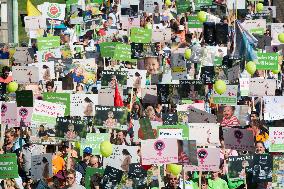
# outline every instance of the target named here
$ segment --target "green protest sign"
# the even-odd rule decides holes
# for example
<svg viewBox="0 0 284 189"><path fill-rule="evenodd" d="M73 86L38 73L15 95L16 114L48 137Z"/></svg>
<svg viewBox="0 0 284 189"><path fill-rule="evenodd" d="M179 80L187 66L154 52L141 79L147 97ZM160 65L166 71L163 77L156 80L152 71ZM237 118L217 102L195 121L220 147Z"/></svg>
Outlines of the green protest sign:
<svg viewBox="0 0 284 189"><path fill-rule="evenodd" d="M86 168L85 181L85 185L86 189L90 189L94 187L91 187L91 178L92 176L96 176L96 174L97 174L102 177L104 173L104 169L96 168L88 167Z"/></svg>
<svg viewBox="0 0 284 189"><path fill-rule="evenodd" d="M23 90L21 91L16 91L16 97L17 107L33 107L33 91L31 90Z"/></svg>
<svg viewBox="0 0 284 189"><path fill-rule="evenodd" d="M208 6L212 5L212 0L195 0L195 6L196 10L200 10L200 7L203 6Z"/></svg>
<svg viewBox="0 0 284 189"><path fill-rule="evenodd" d="M122 44L118 42L104 42L99 44L100 48L100 52L102 57L113 57L114 55L115 49L117 44Z"/></svg>
<svg viewBox="0 0 284 189"><path fill-rule="evenodd" d="M222 66L222 64L223 58L215 56L214 61L214 66Z"/></svg>
<svg viewBox="0 0 284 189"><path fill-rule="evenodd" d="M92 149L92 154L95 155L100 155L100 143L104 141L109 141L110 138L109 133L87 133L86 138L87 139L83 142L81 142L80 148L80 152L81 156L83 154L83 150L87 147L93 148Z"/></svg>
<svg viewBox="0 0 284 189"><path fill-rule="evenodd" d="M277 70L278 68L278 54L276 53L257 53L258 59L258 61L256 63L256 68L259 70Z"/></svg>
<svg viewBox="0 0 284 189"><path fill-rule="evenodd" d="M237 103L237 97L213 97L213 103L215 104L219 104L232 105L236 105Z"/></svg>
<svg viewBox="0 0 284 189"><path fill-rule="evenodd" d="M197 16L188 16L188 28L202 28L203 24L197 19Z"/></svg>
<svg viewBox="0 0 284 189"><path fill-rule="evenodd" d="M120 44L116 45L114 53L114 58L115 60L126 61L130 61L131 59L131 45L123 44Z"/></svg>
<svg viewBox="0 0 284 189"><path fill-rule="evenodd" d="M255 34L263 35L265 31L265 28L253 28L249 30L250 33Z"/></svg>
<svg viewBox="0 0 284 189"><path fill-rule="evenodd" d="M152 38L152 29L138 28L131 28L131 34L130 36L131 42L138 43L150 43Z"/></svg>
<svg viewBox="0 0 284 189"><path fill-rule="evenodd" d="M179 14L187 12L189 12L191 8L191 2L188 0L180 0L176 1L176 3L177 13Z"/></svg>
<svg viewBox="0 0 284 189"><path fill-rule="evenodd" d="M188 140L189 138L189 127L187 125L183 125L182 124L178 125L167 125L157 126L158 132L160 128L161 129L182 129L183 131L182 135L183 139L184 140Z"/></svg>
<svg viewBox="0 0 284 189"><path fill-rule="evenodd" d="M15 153L10 153L6 154L0 154L0 179L14 178L18 178L19 177L18 172L18 170L17 157Z"/></svg>
<svg viewBox="0 0 284 189"><path fill-rule="evenodd" d="M48 92L44 92L43 95L43 100L46 101L59 104L66 105L64 116L69 116L70 114L70 94L68 93L62 93Z"/></svg>
<svg viewBox="0 0 284 189"><path fill-rule="evenodd" d="M58 36L51 36L47 37L41 37L37 38L38 50L45 50L53 48L57 48L60 47L60 37Z"/></svg>

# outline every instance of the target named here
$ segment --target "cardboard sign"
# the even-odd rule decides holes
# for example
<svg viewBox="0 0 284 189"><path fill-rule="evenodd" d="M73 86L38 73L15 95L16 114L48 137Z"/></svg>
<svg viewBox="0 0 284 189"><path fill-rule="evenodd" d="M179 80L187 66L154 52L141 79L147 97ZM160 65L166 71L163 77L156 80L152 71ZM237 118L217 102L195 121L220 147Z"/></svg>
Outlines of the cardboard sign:
<svg viewBox="0 0 284 189"><path fill-rule="evenodd" d="M175 139L151 139L147 140L142 140L141 143L142 163L143 165L160 164L178 163L178 159L177 140Z"/></svg>
<svg viewBox="0 0 284 189"><path fill-rule="evenodd" d="M22 107L20 106L27 107L33 107L33 91L31 90L24 90L20 91L16 91L16 97L17 107Z"/></svg>
<svg viewBox="0 0 284 189"><path fill-rule="evenodd" d="M104 158L103 165L104 167L111 166L114 168L124 171L129 171L129 165L132 163L137 163L139 162L139 158L137 153L138 147L136 146L115 145L113 147L113 152L110 157ZM129 153L131 155L125 155Z"/></svg>
<svg viewBox="0 0 284 189"><path fill-rule="evenodd" d="M66 4L61 4L55 3L43 2L45 3L39 6L38 7L38 8L42 13L45 18L55 19L56 20L64 20L65 16L65 12Z"/></svg>
<svg viewBox="0 0 284 189"><path fill-rule="evenodd" d="M269 152L284 152L284 128L282 127L269 127L269 142L270 140Z"/></svg>
<svg viewBox="0 0 284 189"><path fill-rule="evenodd" d="M31 178L35 180L41 179L44 178L48 178L52 177L52 154L44 154L40 155L36 155L31 157Z"/></svg>
<svg viewBox="0 0 284 189"><path fill-rule="evenodd" d="M32 126L31 120L32 118L33 111L33 107L17 107L17 115L16 113L17 121L16 126L19 127L28 127Z"/></svg>
<svg viewBox="0 0 284 189"><path fill-rule="evenodd" d="M188 28L202 28L203 24L197 19L197 16L188 16Z"/></svg>
<svg viewBox="0 0 284 189"><path fill-rule="evenodd" d="M216 104L234 105L238 104L237 103L237 99L238 85L227 85L227 89L225 93L221 95L214 91L213 102Z"/></svg>
<svg viewBox="0 0 284 189"><path fill-rule="evenodd" d="M109 133L87 133L85 141L81 141L80 148L80 154L83 155L83 150L87 147L93 148L92 149L92 154L95 155L100 155L100 146L101 142L106 141L107 141L111 138L110 137Z"/></svg>
<svg viewBox="0 0 284 189"><path fill-rule="evenodd" d="M114 57L114 55L116 47L117 44L121 44L122 43L114 42L103 42L99 44L100 48L100 53L102 57Z"/></svg>
<svg viewBox="0 0 284 189"><path fill-rule="evenodd" d="M3 102L1 105L1 124L5 125L9 125L10 127L15 126L16 126L17 120L17 104L12 102Z"/></svg>
<svg viewBox="0 0 284 189"><path fill-rule="evenodd" d="M115 46L114 57L112 57L116 60L125 61L131 61L131 45L123 44L118 44Z"/></svg>
<svg viewBox="0 0 284 189"><path fill-rule="evenodd" d="M126 127L127 119L127 111L126 107L122 107L104 106L95 106L95 116L93 121L93 125L97 127L114 128L118 128L122 129L125 125Z"/></svg>
<svg viewBox="0 0 284 189"><path fill-rule="evenodd" d="M120 183L121 180L123 175L123 171L120 170L112 167L111 166L107 166L105 169L104 174L102 180L102 187L103 189L112 188L116 186Z"/></svg>
<svg viewBox="0 0 284 189"><path fill-rule="evenodd" d="M177 0L176 3L177 13L179 14L187 12L189 12L189 11L191 7L191 2L187 0Z"/></svg>
<svg viewBox="0 0 284 189"><path fill-rule="evenodd" d="M276 85L277 84L275 79L264 79L256 78L252 78L250 79L249 90L249 96L273 96L275 95Z"/></svg>
<svg viewBox="0 0 284 189"><path fill-rule="evenodd" d="M280 189L284 187L284 175L283 171L284 167L284 156L282 155L274 155L273 158L273 163L272 180L272 185L273 189Z"/></svg>
<svg viewBox="0 0 284 189"><path fill-rule="evenodd" d="M58 93L50 92L47 92L43 93L43 100L46 101L59 104L64 105L66 106L64 116L69 116L70 114L70 94L66 93Z"/></svg>
<svg viewBox="0 0 284 189"><path fill-rule="evenodd" d="M177 53L172 53L171 56L171 69L172 79L175 80L187 79L187 71L186 62L184 58L184 52L180 53L179 52Z"/></svg>
<svg viewBox="0 0 284 189"><path fill-rule="evenodd" d="M61 116L63 117L57 117L55 127L56 131L55 133L56 137L64 138L65 140L72 141L80 141L80 139L85 138L86 138L87 131L87 127L91 125L92 121L92 120L85 117L83 119L80 117L68 117L70 116L65 117Z"/></svg>
<svg viewBox="0 0 284 189"><path fill-rule="evenodd" d="M283 110L284 106L284 97L282 96L274 96L268 97L270 96L265 96L263 97L264 103L264 110L265 108L264 115L264 120L277 120L284 119L284 114Z"/></svg>
<svg viewBox="0 0 284 189"><path fill-rule="evenodd" d="M273 160L271 155L267 154L255 154L253 160L253 182L259 183L266 182L272 182L272 172Z"/></svg>
<svg viewBox="0 0 284 189"><path fill-rule="evenodd" d="M184 168L185 171L217 171L219 170L220 158L220 149L218 148L197 148L197 152L198 166L192 165L185 165Z"/></svg>
<svg viewBox="0 0 284 189"><path fill-rule="evenodd" d="M259 53L257 54L258 58L258 61L256 63L256 68L259 70L277 70L278 68L278 56L280 56L276 53Z"/></svg>
<svg viewBox="0 0 284 189"><path fill-rule="evenodd" d="M144 169L142 167L140 163L131 163L129 166L128 178L133 179L134 183L134 187L145 186L147 183L147 171Z"/></svg>
<svg viewBox="0 0 284 189"><path fill-rule="evenodd" d="M136 28L131 28L130 34L130 38L132 42L137 43L150 43L152 38L152 29Z"/></svg>
<svg viewBox="0 0 284 189"><path fill-rule="evenodd" d="M104 70L103 72L102 70L102 74L101 85L103 87L108 87L112 89L115 89L115 86L118 85L119 87L126 86L127 86L127 78L128 72L126 71L114 71Z"/></svg>
<svg viewBox="0 0 284 189"><path fill-rule="evenodd" d="M55 124L56 122L56 118L58 117L62 117L64 116L65 108L66 106L55 103L47 102L48 101L35 100L33 111L32 120L34 122L44 123Z"/></svg>
<svg viewBox="0 0 284 189"><path fill-rule="evenodd" d="M13 80L19 84L25 84L38 83L39 81L39 71L38 67L30 66L13 66L12 69Z"/></svg>
<svg viewBox="0 0 284 189"><path fill-rule="evenodd" d="M246 20L242 23L240 24L245 28L252 34L258 34L263 35L266 29L266 20L264 19L256 19L252 20Z"/></svg>
<svg viewBox="0 0 284 189"><path fill-rule="evenodd" d="M104 169L96 168L88 167L86 168L85 181L85 185L86 189L91 189L94 187L92 186L91 185L91 180L93 180L98 181L95 183L99 184L102 179L103 175L105 170Z"/></svg>
<svg viewBox="0 0 284 189"><path fill-rule="evenodd" d="M50 36L48 37L43 37L37 38L38 49L41 50L46 50L54 48L56 48L60 47L60 37L58 36Z"/></svg>
<svg viewBox="0 0 284 189"><path fill-rule="evenodd" d="M249 78L239 78L240 94L242 96L248 96L249 92L249 88L250 80Z"/></svg>
<svg viewBox="0 0 284 189"><path fill-rule="evenodd" d="M251 170L253 167L253 155L241 155L237 156L229 156L228 161L228 175L230 179L234 180L245 179L246 175L246 171Z"/></svg>
<svg viewBox="0 0 284 189"><path fill-rule="evenodd" d="M159 129L159 138L164 139L169 139L169 138L182 140L183 136L182 138L183 134L183 130L181 129Z"/></svg>
<svg viewBox="0 0 284 189"><path fill-rule="evenodd" d="M192 140L196 140L197 147L198 146L219 145L219 125L214 123L189 123L189 139ZM203 137L200 137L201 136Z"/></svg>
<svg viewBox="0 0 284 189"><path fill-rule="evenodd" d="M18 170L17 157L15 153L9 153L7 154L0 154L0 163L1 161L0 168L0 179L14 178L18 178L19 177L18 172Z"/></svg>
<svg viewBox="0 0 284 189"><path fill-rule="evenodd" d="M271 45L280 45L281 43L278 39L278 35L284 32L284 26L283 28L284 23L271 23L271 36L272 38Z"/></svg>
<svg viewBox="0 0 284 189"><path fill-rule="evenodd" d="M89 117L94 115L95 113L95 105L97 104L98 100L98 95L96 94L72 94L70 100L71 98L70 111L70 115L73 116L87 116Z"/></svg>
<svg viewBox="0 0 284 189"><path fill-rule="evenodd" d="M226 150L227 149L232 149L236 150L249 151L254 152L255 150L253 133L252 132L245 129L229 128L222 128L223 132L224 142Z"/></svg>
<svg viewBox="0 0 284 189"><path fill-rule="evenodd" d="M193 107L188 107L188 122L191 123L216 123L217 121L217 117L215 115L208 113L205 111L203 111Z"/></svg>
<svg viewBox="0 0 284 189"><path fill-rule="evenodd" d="M141 89L142 102L144 103L155 104L156 104L158 100L157 93L157 86L155 85L150 85L146 86L147 87Z"/></svg>
<svg viewBox="0 0 284 189"><path fill-rule="evenodd" d="M21 64L28 64L33 63L34 55L33 49L32 48L24 47L16 47L15 49L16 51L13 56L15 60L14 59L14 63Z"/></svg>
<svg viewBox="0 0 284 189"><path fill-rule="evenodd" d="M46 23L46 19L44 17L40 16L26 16L24 17L25 27L26 31L32 30L45 29L47 28Z"/></svg>

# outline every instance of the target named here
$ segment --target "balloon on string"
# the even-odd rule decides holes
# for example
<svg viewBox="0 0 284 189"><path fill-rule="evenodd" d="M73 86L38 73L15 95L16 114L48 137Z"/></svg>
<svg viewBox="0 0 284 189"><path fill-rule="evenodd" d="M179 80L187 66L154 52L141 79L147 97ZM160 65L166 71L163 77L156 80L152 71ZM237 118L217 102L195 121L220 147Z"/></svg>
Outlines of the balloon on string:
<svg viewBox="0 0 284 189"><path fill-rule="evenodd" d="M252 61L249 61L246 65L246 71L251 75L253 75L255 73L256 69L256 63Z"/></svg>
<svg viewBox="0 0 284 189"><path fill-rule="evenodd" d="M171 6L172 3L171 0L166 0L165 3L166 6Z"/></svg>
<svg viewBox="0 0 284 189"><path fill-rule="evenodd" d="M222 80L217 80L214 85L214 89L217 93L221 95L222 94L226 92L227 88L226 83Z"/></svg>
<svg viewBox="0 0 284 189"><path fill-rule="evenodd" d="M278 36L278 40L282 43L284 43L284 33L280 33Z"/></svg>
<svg viewBox="0 0 284 189"><path fill-rule="evenodd" d="M172 174L175 176L179 175L181 173L182 169L182 165L174 164L168 164L167 166L167 170Z"/></svg>
<svg viewBox="0 0 284 189"><path fill-rule="evenodd" d="M206 22L207 18L207 16L205 11L200 11L199 13L198 11L197 18L198 20L203 23L204 22Z"/></svg>
<svg viewBox="0 0 284 189"><path fill-rule="evenodd" d="M112 144L108 141L103 141L100 145L100 151L103 157L108 157L112 154L113 150L113 148Z"/></svg>
<svg viewBox="0 0 284 189"><path fill-rule="evenodd" d="M272 70L272 72L273 74L277 74L281 71L281 67L278 63L278 69L276 70Z"/></svg>
<svg viewBox="0 0 284 189"><path fill-rule="evenodd" d="M75 142L75 147L76 149L80 149L81 145L80 147L80 142L78 141Z"/></svg>
<svg viewBox="0 0 284 189"><path fill-rule="evenodd" d="M263 11L263 9L264 7L262 3L257 3L256 7L256 11L259 12Z"/></svg>
<svg viewBox="0 0 284 189"><path fill-rule="evenodd" d="M191 49L186 49L184 55L185 59L189 60L191 56Z"/></svg>
<svg viewBox="0 0 284 189"><path fill-rule="evenodd" d="M12 82L10 82L7 86L7 91L10 92L16 92L18 88L18 83L14 81Z"/></svg>

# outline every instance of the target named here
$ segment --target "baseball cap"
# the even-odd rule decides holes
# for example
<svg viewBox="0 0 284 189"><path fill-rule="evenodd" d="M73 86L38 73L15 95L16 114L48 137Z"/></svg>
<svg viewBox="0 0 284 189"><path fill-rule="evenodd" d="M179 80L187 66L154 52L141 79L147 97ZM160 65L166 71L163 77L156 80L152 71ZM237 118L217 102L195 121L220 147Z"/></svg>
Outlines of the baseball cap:
<svg viewBox="0 0 284 189"><path fill-rule="evenodd" d="M92 148L88 147L86 147L83 151L83 153L91 154L92 152Z"/></svg>

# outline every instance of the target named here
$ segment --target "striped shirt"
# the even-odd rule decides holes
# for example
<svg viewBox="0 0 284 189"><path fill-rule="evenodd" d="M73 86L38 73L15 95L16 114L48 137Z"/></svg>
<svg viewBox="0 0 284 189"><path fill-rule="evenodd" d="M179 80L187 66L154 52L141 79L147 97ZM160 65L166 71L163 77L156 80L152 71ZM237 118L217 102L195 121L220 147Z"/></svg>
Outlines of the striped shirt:
<svg viewBox="0 0 284 189"><path fill-rule="evenodd" d="M220 125L224 127L229 127L240 126L240 123L237 117L235 116L233 116L229 119L227 119L224 117Z"/></svg>

